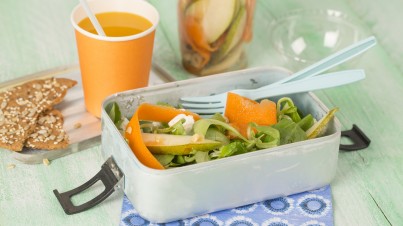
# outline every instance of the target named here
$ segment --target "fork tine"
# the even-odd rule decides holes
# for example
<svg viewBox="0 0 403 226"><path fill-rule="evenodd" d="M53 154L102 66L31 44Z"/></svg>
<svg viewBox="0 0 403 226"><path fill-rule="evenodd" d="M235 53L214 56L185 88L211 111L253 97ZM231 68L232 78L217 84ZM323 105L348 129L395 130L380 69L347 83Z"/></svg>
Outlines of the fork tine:
<svg viewBox="0 0 403 226"><path fill-rule="evenodd" d="M220 102L221 103L210 103L206 104L202 103L183 103L181 104L185 109L190 108L203 109L220 108L224 107L224 103Z"/></svg>
<svg viewBox="0 0 403 226"><path fill-rule="evenodd" d="M216 103L220 102L226 97L226 93L222 94L220 94L208 96L199 97L201 96L195 97L183 97L179 99L184 102L202 103Z"/></svg>
<svg viewBox="0 0 403 226"><path fill-rule="evenodd" d="M203 118L207 119L212 117L214 114L199 114L200 117Z"/></svg>
<svg viewBox="0 0 403 226"><path fill-rule="evenodd" d="M192 112L203 115L214 115L216 113L222 113L220 114L224 113L224 107L220 107L222 108L208 109L201 109L185 108L185 109Z"/></svg>

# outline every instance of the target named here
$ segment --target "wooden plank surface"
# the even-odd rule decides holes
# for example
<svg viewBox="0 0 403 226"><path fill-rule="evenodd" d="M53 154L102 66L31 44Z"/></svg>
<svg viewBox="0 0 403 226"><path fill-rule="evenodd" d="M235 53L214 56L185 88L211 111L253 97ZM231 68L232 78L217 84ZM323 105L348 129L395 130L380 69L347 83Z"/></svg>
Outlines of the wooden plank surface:
<svg viewBox="0 0 403 226"><path fill-rule="evenodd" d="M403 126L403 104L400 99L403 95L403 43L400 29L403 18L400 11L403 7L403 2L399 0L390 0L386 2L357 0L325 1L258 0L254 26L255 36L248 48L249 67L265 65L279 66L291 69L291 65L280 57L270 43L270 25L273 20L292 10L318 8L339 10L358 21L358 25L369 35L374 34L378 40L378 45L366 53L354 64L345 64L337 69L364 68L368 77L364 81L346 86L315 92L328 107L338 106L341 110L337 115L345 129L350 129L353 123L358 125L372 140L371 146L367 149L356 152L340 152L337 175L331 185L332 190L335 225L403 225L403 140L400 136ZM62 211L52 192L56 188L63 192L85 182L97 172L104 160L99 146L53 161L50 166L21 164L12 158L8 150L0 150L0 225L117 225L120 217L121 193L116 194L98 207L76 215L68 216ZM70 25L69 15L72 9L78 2L69 0L27 0L23 1L1 0L0 8L0 82L6 81L59 66L77 64L77 56L73 31ZM188 75L181 69L178 49L176 11L176 0L152 1L162 14L156 42L154 62L169 72L176 71L178 79L186 79ZM79 196L75 201L82 202L102 189L99 185L96 191ZM8 169L9 164L15 164L16 168Z"/></svg>

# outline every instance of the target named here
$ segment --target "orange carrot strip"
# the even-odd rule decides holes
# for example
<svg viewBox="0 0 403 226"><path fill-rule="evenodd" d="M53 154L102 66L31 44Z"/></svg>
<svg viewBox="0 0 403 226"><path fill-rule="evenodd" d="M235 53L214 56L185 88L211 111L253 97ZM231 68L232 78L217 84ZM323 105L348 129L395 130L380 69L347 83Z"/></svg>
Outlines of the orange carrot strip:
<svg viewBox="0 0 403 226"><path fill-rule="evenodd" d="M277 123L276 107L276 103L273 102L267 99L262 100L260 103L234 93L229 92L227 96L227 101L225 111L225 115L228 119L230 123L236 126L240 131L242 135L246 136L246 131L249 123L252 122L256 123L259 125L272 125Z"/></svg>
<svg viewBox="0 0 403 226"><path fill-rule="evenodd" d="M208 50L202 48L193 41L192 35L196 35L194 34L189 34L187 28L188 30L189 23L187 18L186 20L183 11L185 10L180 8L185 7L185 5L182 6L180 5L178 10L179 14L178 13L179 21L179 26L178 24L179 30L180 38L183 43L181 43L181 48L183 52L187 52L188 51L186 45L190 45L192 50L201 57L202 61L196 65L192 64L186 64L184 65L188 67L191 66L195 68L188 68L188 70L196 72L205 66L210 60L211 56L211 52Z"/></svg>
<svg viewBox="0 0 403 226"><path fill-rule="evenodd" d="M140 126L139 121L141 120L145 120L163 122L168 122L178 114L192 115L196 121L201 117L194 113L188 111L184 111L170 107L143 103L137 109L130 121L125 132L125 136L132 151L142 164L148 167L155 169L165 169L152 154L145 145L142 139Z"/></svg>
<svg viewBox="0 0 403 226"><path fill-rule="evenodd" d="M192 16L186 16L185 21L185 29L188 36L193 40L195 45L202 49L206 50L210 52L217 50L217 48L215 48L211 47L206 38L203 27L202 26L200 21L196 18Z"/></svg>
<svg viewBox="0 0 403 226"><path fill-rule="evenodd" d="M250 42L252 38L253 34L253 19L255 7L256 1L254 0L246 0L247 19L247 20L244 33L243 32L242 40L244 40L246 42Z"/></svg>

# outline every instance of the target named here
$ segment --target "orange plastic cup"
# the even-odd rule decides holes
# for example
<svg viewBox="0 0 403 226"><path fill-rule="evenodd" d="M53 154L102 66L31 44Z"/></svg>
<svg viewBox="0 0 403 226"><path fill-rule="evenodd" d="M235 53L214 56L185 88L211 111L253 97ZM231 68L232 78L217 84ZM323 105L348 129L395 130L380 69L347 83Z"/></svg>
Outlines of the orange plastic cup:
<svg viewBox="0 0 403 226"><path fill-rule="evenodd" d="M106 12L125 12L139 15L149 20L153 24L150 28L138 34L129 36L119 37L106 37L93 34L79 27L78 23L88 16L87 15L81 5L76 6L71 15L71 21L75 30L76 40L84 94L85 103L87 111L100 118L102 102L106 97L112 94L123 91L147 86L149 81L149 77L151 66L155 31L159 21L159 13L153 6L145 1L135 0L97 0L95 1L88 1L89 6L94 14Z"/></svg>

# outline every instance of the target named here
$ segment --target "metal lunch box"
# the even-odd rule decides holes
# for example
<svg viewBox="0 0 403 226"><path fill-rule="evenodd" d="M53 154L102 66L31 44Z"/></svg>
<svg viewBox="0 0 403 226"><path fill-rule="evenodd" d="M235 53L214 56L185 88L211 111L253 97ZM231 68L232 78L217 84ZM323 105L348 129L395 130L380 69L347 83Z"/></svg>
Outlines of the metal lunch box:
<svg viewBox="0 0 403 226"><path fill-rule="evenodd" d="M90 207L100 202L113 192L113 188L118 181L123 178L122 186L125 193L141 216L151 222L163 223L245 205L265 200L297 193L321 187L330 183L334 177L336 172L341 133L340 124L336 117L331 121L325 136L313 139L203 163L163 170L152 169L145 166L138 160L104 109L102 115L102 148L103 156L108 160L102 168L111 168L106 172L113 180L103 178L103 176L97 175L81 188L87 188L98 180L102 180L107 188L100 196L100 200L89 203ZM226 73L132 90L111 95L104 101L103 106L111 102L117 102L120 106L122 114L130 118L140 103L145 102L154 103L161 101L177 104L180 97L187 96L198 96L219 93L238 88L257 88L271 83L289 75L286 70L273 68L256 68ZM289 95L304 114L310 113L318 120L326 114L329 109L313 94L308 92ZM80 187L67 194L54 191L60 202L68 202L68 198L80 189ZM73 213L85 210L88 206L83 206L73 211L73 205L63 206L66 213Z"/></svg>

